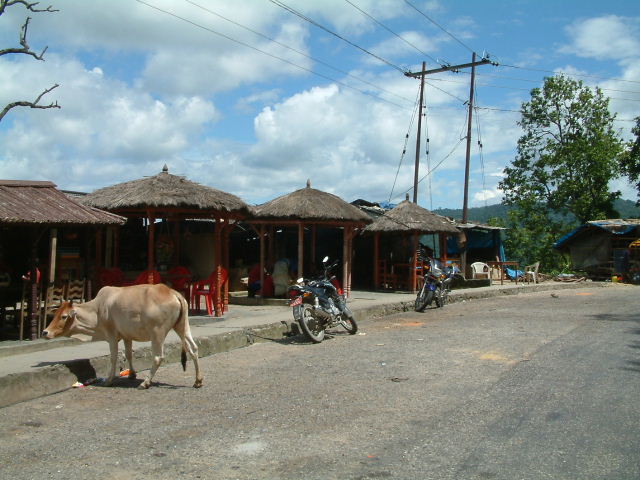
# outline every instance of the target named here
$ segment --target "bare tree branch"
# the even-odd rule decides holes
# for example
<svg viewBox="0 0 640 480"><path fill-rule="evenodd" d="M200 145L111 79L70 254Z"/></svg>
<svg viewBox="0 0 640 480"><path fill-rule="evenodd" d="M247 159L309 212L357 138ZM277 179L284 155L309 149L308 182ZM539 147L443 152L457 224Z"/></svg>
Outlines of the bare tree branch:
<svg viewBox="0 0 640 480"><path fill-rule="evenodd" d="M56 12L60 10L53 9L51 5L45 9L41 9L37 8L40 2L29 2L25 0L0 0L0 15L2 15L7 7L10 7L17 4L21 4L30 11L35 12Z"/></svg>
<svg viewBox="0 0 640 480"><path fill-rule="evenodd" d="M57 101L53 102L48 105L39 105L39 101L41 100L43 96L50 92L59 86L57 83L53 86L43 91L33 102L23 101L19 101L10 103L4 107L4 108L0 113L0 122L4 117L11 109L19 106L39 109L62 108L58 105Z"/></svg>
<svg viewBox="0 0 640 480"><path fill-rule="evenodd" d="M22 46L22 48L12 48L4 49L0 50L0 56L14 53L31 55L38 60L44 61L43 55L46 51L48 47L45 47L43 51L39 54L31 51L26 39L28 26L31 19L32 18L28 17L25 22L21 29L20 39L20 43Z"/></svg>

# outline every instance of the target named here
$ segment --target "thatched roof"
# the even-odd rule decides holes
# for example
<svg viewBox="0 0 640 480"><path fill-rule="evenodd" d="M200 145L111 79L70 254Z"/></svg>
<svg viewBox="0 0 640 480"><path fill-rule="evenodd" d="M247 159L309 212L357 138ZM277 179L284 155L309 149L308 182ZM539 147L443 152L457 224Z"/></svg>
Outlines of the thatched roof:
<svg viewBox="0 0 640 480"><path fill-rule="evenodd" d="M0 180L0 224L29 225L111 225L125 224L126 219L117 215L84 205L69 197L55 187L55 183L43 181Z"/></svg>
<svg viewBox="0 0 640 480"><path fill-rule="evenodd" d="M251 207L238 197L232 194L188 180L185 177L169 174L166 164L162 172L154 176L126 182L99 189L85 196L81 201L86 205L112 211L118 211L135 209L156 208L162 209L173 208L192 210L205 210L229 213L241 213L246 214L251 212Z"/></svg>
<svg viewBox="0 0 640 480"><path fill-rule="evenodd" d="M394 208L375 220L365 228L365 232L407 232L416 231L424 234L431 233L459 233L460 231L446 218L433 213L428 210L423 208L407 199L399 204Z"/></svg>
<svg viewBox="0 0 640 480"><path fill-rule="evenodd" d="M309 180L305 189L300 189L255 207L255 215L257 219L269 219L296 220L347 223L367 223L371 222L370 217L356 207L346 202L337 196L326 192L311 188Z"/></svg>

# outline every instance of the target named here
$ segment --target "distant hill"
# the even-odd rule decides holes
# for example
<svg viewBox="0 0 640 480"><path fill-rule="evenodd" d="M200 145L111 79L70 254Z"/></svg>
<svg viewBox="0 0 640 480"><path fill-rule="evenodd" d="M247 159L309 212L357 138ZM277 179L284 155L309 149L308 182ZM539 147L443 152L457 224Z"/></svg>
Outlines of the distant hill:
<svg viewBox="0 0 640 480"><path fill-rule="evenodd" d="M495 204L484 207L479 207L469 208L468 213L468 218L470 222L485 223L491 218L498 218L507 219L507 213L511 207L500 204ZM628 200L616 200L615 207L620 214L620 218L640 218L640 207L636 206L634 201ZM433 210L434 213L456 219L461 221L462 215L462 209L454 209L440 208Z"/></svg>

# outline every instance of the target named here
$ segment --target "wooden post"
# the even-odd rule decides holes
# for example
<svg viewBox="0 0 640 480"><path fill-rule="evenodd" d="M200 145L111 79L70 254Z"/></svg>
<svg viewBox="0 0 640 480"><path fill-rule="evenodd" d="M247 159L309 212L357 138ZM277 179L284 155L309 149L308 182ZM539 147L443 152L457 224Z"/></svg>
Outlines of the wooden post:
<svg viewBox="0 0 640 480"><path fill-rule="evenodd" d="M148 210L147 214L148 226L148 258L147 265L148 277L147 281L151 284L153 283L153 277L152 270L154 270L155 258L154 252L155 246L155 217L154 212Z"/></svg>
<svg viewBox="0 0 640 480"><path fill-rule="evenodd" d="M380 287L380 275L379 271L380 261L379 257L380 253L380 232L375 232L374 235L373 262L373 266L374 270L373 274L374 282L374 287L373 285L374 291Z"/></svg>
<svg viewBox="0 0 640 480"><path fill-rule="evenodd" d="M299 222L298 225L298 277L304 277L304 264L303 266L304 258L304 226L303 222Z"/></svg>
<svg viewBox="0 0 640 480"><path fill-rule="evenodd" d="M222 267L221 262L222 250L221 246L222 230L221 219L216 219L215 229L214 233L215 239L215 257L216 287L216 291L214 297L214 316L222 316L222 312L220 310L220 303L222 291L222 287L221 283L222 279Z"/></svg>
<svg viewBox="0 0 640 480"><path fill-rule="evenodd" d="M259 261L260 265L260 282L261 296L264 297L264 291L263 291L265 279L265 260L266 248L265 244L266 240L266 229L264 224L262 224L259 229L260 243L260 257Z"/></svg>
<svg viewBox="0 0 640 480"><path fill-rule="evenodd" d="M410 278L411 290L414 294L417 290L417 279L416 270L417 266L418 236L418 232L414 230L413 235L413 250L411 271Z"/></svg>

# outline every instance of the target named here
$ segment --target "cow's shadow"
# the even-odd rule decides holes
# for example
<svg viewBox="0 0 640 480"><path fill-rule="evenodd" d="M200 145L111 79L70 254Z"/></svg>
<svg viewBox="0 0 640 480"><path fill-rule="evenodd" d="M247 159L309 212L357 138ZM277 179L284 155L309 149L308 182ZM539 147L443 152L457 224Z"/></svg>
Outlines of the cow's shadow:
<svg viewBox="0 0 640 480"><path fill-rule="evenodd" d="M134 379L116 376L110 386L104 385L104 379L99 378L94 367L88 359L77 359L77 360L50 362L40 362L34 365L34 367L61 366L66 367L72 374L76 376L77 380L83 384L97 387L112 388L136 389L143 383L145 375L141 371L137 371L138 377ZM168 389L179 389L184 387L160 382L153 381L150 387L156 387Z"/></svg>

